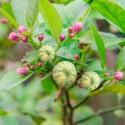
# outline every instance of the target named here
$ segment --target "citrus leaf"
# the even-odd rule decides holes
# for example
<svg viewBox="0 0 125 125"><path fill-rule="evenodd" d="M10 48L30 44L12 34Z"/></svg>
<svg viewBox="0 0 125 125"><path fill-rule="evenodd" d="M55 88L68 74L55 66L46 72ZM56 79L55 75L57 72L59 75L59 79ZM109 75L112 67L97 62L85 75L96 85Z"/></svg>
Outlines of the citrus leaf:
<svg viewBox="0 0 125 125"><path fill-rule="evenodd" d="M9 13L4 10L5 9L0 8L0 13L6 17L12 24L14 26L17 28L18 27L18 23L16 21Z"/></svg>
<svg viewBox="0 0 125 125"><path fill-rule="evenodd" d="M122 49L118 57L116 67L117 71L121 71L125 69L125 47L123 48Z"/></svg>
<svg viewBox="0 0 125 125"><path fill-rule="evenodd" d="M4 75L0 80L0 90L8 90L18 85L26 80L34 74L36 72L33 72L25 76L22 76L18 75L16 71L14 70Z"/></svg>
<svg viewBox="0 0 125 125"><path fill-rule="evenodd" d="M110 2L106 0L95 0L93 4L92 3L92 8L93 8L103 15L107 20L113 23L115 24L113 25L117 25L124 33L125 31L125 20L123 20L125 17L125 10L118 5L112 2Z"/></svg>
<svg viewBox="0 0 125 125"><path fill-rule="evenodd" d="M30 27L31 29L34 24L38 14L38 7L39 1L37 0L32 0L32 3L30 0L28 6L26 13L26 19L29 27Z"/></svg>
<svg viewBox="0 0 125 125"><path fill-rule="evenodd" d="M103 40L102 39L95 27L91 24L90 27L94 38L97 46L98 50L102 63L103 68L105 69L106 67L106 51Z"/></svg>
<svg viewBox="0 0 125 125"><path fill-rule="evenodd" d="M51 3L47 0L40 0L39 7L40 12L49 28L50 28L50 30L54 36L56 40L57 41L58 41L60 33L61 33L62 29L62 21L60 16L57 11Z"/></svg>

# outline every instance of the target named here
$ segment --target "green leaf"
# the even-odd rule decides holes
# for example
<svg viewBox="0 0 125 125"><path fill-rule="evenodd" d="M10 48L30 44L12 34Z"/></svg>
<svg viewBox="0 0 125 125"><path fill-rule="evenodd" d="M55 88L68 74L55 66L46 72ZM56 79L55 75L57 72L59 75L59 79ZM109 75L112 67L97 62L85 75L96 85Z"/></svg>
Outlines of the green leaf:
<svg viewBox="0 0 125 125"><path fill-rule="evenodd" d="M54 36L56 40L57 42L59 38L60 33L61 35L62 27L62 21L60 16L57 11L53 6L48 0L40 0L39 7L40 12L42 15L46 23L50 29L50 30Z"/></svg>
<svg viewBox="0 0 125 125"><path fill-rule="evenodd" d="M89 94L90 98L92 96L96 96L101 94L110 93L110 92L113 93L118 93L125 94L125 86L121 84L115 84L117 85L113 85L105 86L104 89L100 90L97 90Z"/></svg>
<svg viewBox="0 0 125 125"><path fill-rule="evenodd" d="M125 69L125 47L123 48L122 49L119 55L117 60L116 69L117 71L121 71Z"/></svg>
<svg viewBox="0 0 125 125"><path fill-rule="evenodd" d="M29 73L28 75L24 76L22 76L18 75L16 71L14 70L4 75L0 80L0 90L8 90L18 85L26 80L34 74L36 72Z"/></svg>
<svg viewBox="0 0 125 125"><path fill-rule="evenodd" d="M42 78L44 79L40 82L43 84L41 84L43 88L45 91L45 92L50 93L52 93L55 89L54 83L55 84L51 75L51 74L48 75L44 77L46 78Z"/></svg>
<svg viewBox="0 0 125 125"><path fill-rule="evenodd" d="M82 16L83 18L83 14L85 16L84 20L85 19L87 18L88 14L86 14L88 10L89 6L90 5L86 4L83 0L76 0L69 3L69 4L65 6L63 5L58 4L54 4L54 5L58 11L62 19L64 29L65 28L69 27L67 26L72 26L74 23L80 19L83 20Z"/></svg>
<svg viewBox="0 0 125 125"><path fill-rule="evenodd" d="M28 7L28 3L32 1L29 0L11 0L11 2L13 13L17 21L20 25L25 25L27 28L26 14L27 9Z"/></svg>
<svg viewBox="0 0 125 125"><path fill-rule="evenodd" d="M18 23L16 21L9 13L4 10L5 9L0 8L0 13L6 17L12 24L14 26L17 28L18 27Z"/></svg>
<svg viewBox="0 0 125 125"><path fill-rule="evenodd" d="M109 1L114 3L120 6L124 9L125 9L125 1L123 0L109 0Z"/></svg>
<svg viewBox="0 0 125 125"><path fill-rule="evenodd" d="M11 5L9 2L6 2L2 4L2 9L4 9L8 14L14 18L14 17Z"/></svg>
<svg viewBox="0 0 125 125"><path fill-rule="evenodd" d="M24 61L31 63L30 62L34 61L34 60L39 58L38 53L38 52L39 51L35 50L31 52L27 52L26 54L21 61L23 62Z"/></svg>
<svg viewBox="0 0 125 125"><path fill-rule="evenodd" d="M32 0L32 3L30 0L28 6L26 13L26 19L29 27L30 27L31 29L34 24L38 14L38 7L39 1L37 0Z"/></svg>
<svg viewBox="0 0 125 125"><path fill-rule="evenodd" d="M103 40L102 39L95 27L92 25L90 25L92 33L96 43L98 50L102 63L103 68L105 69L106 67L106 51Z"/></svg>
<svg viewBox="0 0 125 125"><path fill-rule="evenodd" d="M116 4L108 1L109 0L95 0L93 4L92 3L92 8L93 8L103 15L107 20L113 23L119 27L124 33L125 31L125 20L122 19L125 19L125 10Z"/></svg>

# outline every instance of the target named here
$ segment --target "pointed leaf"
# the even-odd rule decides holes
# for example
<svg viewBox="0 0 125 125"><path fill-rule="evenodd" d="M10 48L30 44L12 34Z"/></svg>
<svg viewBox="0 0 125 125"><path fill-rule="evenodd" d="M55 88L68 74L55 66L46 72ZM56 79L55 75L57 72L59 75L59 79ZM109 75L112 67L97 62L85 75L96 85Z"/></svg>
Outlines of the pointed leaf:
<svg viewBox="0 0 125 125"><path fill-rule="evenodd" d="M8 90L18 85L26 80L35 73L33 72L25 76L19 76L15 70L12 71L4 75L0 81L0 90Z"/></svg>
<svg viewBox="0 0 125 125"><path fill-rule="evenodd" d="M116 66L117 71L121 71L125 69L125 47L123 48L122 49L118 57L117 63Z"/></svg>
<svg viewBox="0 0 125 125"><path fill-rule="evenodd" d="M30 27L31 29L34 24L38 14L38 7L39 1L37 0L32 0L32 3L30 0L28 6L26 13L26 19L29 27Z"/></svg>
<svg viewBox="0 0 125 125"><path fill-rule="evenodd" d="M60 16L57 11L51 3L47 0L40 0L39 7L40 12L42 15L46 23L50 29L50 30L54 36L57 41L58 41L58 39L62 29L62 21Z"/></svg>
<svg viewBox="0 0 125 125"><path fill-rule="evenodd" d="M90 25L92 33L96 43L98 50L102 63L103 68L105 69L106 67L106 50L104 44L104 43L96 28L92 25Z"/></svg>
<svg viewBox="0 0 125 125"><path fill-rule="evenodd" d="M124 32L125 32L125 19L124 21L125 17L125 10L118 5L112 2L110 2L107 0L95 0L93 4L92 3L92 8L93 8L103 15L108 21L110 21L116 25Z"/></svg>

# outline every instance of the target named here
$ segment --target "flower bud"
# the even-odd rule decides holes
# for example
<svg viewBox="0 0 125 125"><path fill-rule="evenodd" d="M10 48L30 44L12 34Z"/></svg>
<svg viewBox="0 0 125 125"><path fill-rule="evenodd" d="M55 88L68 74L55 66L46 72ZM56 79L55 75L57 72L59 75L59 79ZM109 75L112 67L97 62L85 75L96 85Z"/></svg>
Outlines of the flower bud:
<svg viewBox="0 0 125 125"><path fill-rule="evenodd" d="M75 54L74 58L77 60L81 59L79 58L81 57L77 54Z"/></svg>
<svg viewBox="0 0 125 125"><path fill-rule="evenodd" d="M26 27L22 25L23 26L19 26L18 28L18 32L21 33L28 30L27 29Z"/></svg>
<svg viewBox="0 0 125 125"><path fill-rule="evenodd" d="M37 65L39 67L43 66L42 65L42 62L38 62Z"/></svg>
<svg viewBox="0 0 125 125"><path fill-rule="evenodd" d="M69 32L73 32L73 28L70 26L69 25L68 30Z"/></svg>
<svg viewBox="0 0 125 125"><path fill-rule="evenodd" d="M101 79L100 78L98 74L94 72L84 72L86 73L82 74L82 76L78 81L77 83L80 88L83 88L88 90L91 91L95 90L100 84Z"/></svg>
<svg viewBox="0 0 125 125"><path fill-rule="evenodd" d="M29 68L27 67L21 67L23 68L18 68L17 71L18 75L25 75L29 73Z"/></svg>
<svg viewBox="0 0 125 125"><path fill-rule="evenodd" d="M6 18L2 17L4 18L1 18L1 23L6 24L8 22Z"/></svg>
<svg viewBox="0 0 125 125"><path fill-rule="evenodd" d="M32 70L36 69L35 68L35 65L31 65L30 68Z"/></svg>
<svg viewBox="0 0 125 125"><path fill-rule="evenodd" d="M73 30L75 33L79 33L82 29L83 28L83 24L80 22L76 22L74 25Z"/></svg>
<svg viewBox="0 0 125 125"><path fill-rule="evenodd" d="M75 67L71 62L65 61L61 61L63 62L59 62L58 65L57 63L53 70L52 75L54 80L58 85L62 87L62 86L66 88L67 88L71 87L74 83L74 81L75 81L77 76L77 72Z"/></svg>
<svg viewBox="0 0 125 125"><path fill-rule="evenodd" d="M117 80L122 80L124 76L123 72L118 71L118 73L117 71L114 75L114 78Z"/></svg>
<svg viewBox="0 0 125 125"><path fill-rule="evenodd" d="M74 33L70 33L70 38L72 38L76 35Z"/></svg>
<svg viewBox="0 0 125 125"><path fill-rule="evenodd" d="M28 43L28 37L26 36L22 36L22 41L26 43L27 41Z"/></svg>
<svg viewBox="0 0 125 125"><path fill-rule="evenodd" d="M39 35L38 38L39 41L41 41L45 38L44 37L43 35Z"/></svg>
<svg viewBox="0 0 125 125"><path fill-rule="evenodd" d="M18 33L14 32L13 32L9 34L9 40L16 41L18 41L19 37Z"/></svg>
<svg viewBox="0 0 125 125"><path fill-rule="evenodd" d="M23 64L27 67L30 67L30 64L28 63Z"/></svg>
<svg viewBox="0 0 125 125"><path fill-rule="evenodd" d="M62 41L66 38L66 36L62 34L62 36L61 34L59 38L61 42Z"/></svg>

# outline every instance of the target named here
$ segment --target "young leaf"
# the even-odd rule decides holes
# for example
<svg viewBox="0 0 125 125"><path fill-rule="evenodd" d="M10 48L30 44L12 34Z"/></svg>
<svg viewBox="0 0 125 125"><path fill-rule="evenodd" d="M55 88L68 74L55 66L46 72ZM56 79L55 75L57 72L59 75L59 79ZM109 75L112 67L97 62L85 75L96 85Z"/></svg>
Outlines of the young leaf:
<svg viewBox="0 0 125 125"><path fill-rule="evenodd" d="M32 3L30 0L28 6L26 13L26 19L29 27L30 27L31 29L34 24L38 14L38 7L39 1L37 0L32 0Z"/></svg>
<svg viewBox="0 0 125 125"><path fill-rule="evenodd" d="M26 15L26 9L27 11L29 1L32 2L29 0L11 0L11 2L13 13L17 21L20 25L25 25L27 28Z"/></svg>
<svg viewBox="0 0 125 125"><path fill-rule="evenodd" d="M95 27L91 24L90 27L94 38L97 46L98 50L102 63L103 68L105 69L106 67L106 51L103 40L102 39Z"/></svg>
<svg viewBox="0 0 125 125"><path fill-rule="evenodd" d="M9 2L6 2L2 4L2 9L3 9L14 18L14 17L11 5Z"/></svg>
<svg viewBox="0 0 125 125"><path fill-rule="evenodd" d="M45 92L50 93L52 93L55 88L54 84L55 84L52 78L51 74L48 75L48 76L44 78L41 82L43 84L41 84L43 88L45 91Z"/></svg>
<svg viewBox="0 0 125 125"><path fill-rule="evenodd" d="M122 49L118 57L117 64L116 65L116 69L117 71L121 71L125 69L125 47L123 48Z"/></svg>
<svg viewBox="0 0 125 125"><path fill-rule="evenodd" d="M16 21L9 13L4 10L5 9L0 8L0 13L6 17L12 24L14 26L17 28L18 27L18 23Z"/></svg>
<svg viewBox="0 0 125 125"><path fill-rule="evenodd" d="M125 19L125 10L116 4L108 1L109 0L95 0L93 4L92 3L92 8L93 8L103 15L108 21L110 21L116 25L124 32L125 32L125 20L122 19Z"/></svg>
<svg viewBox="0 0 125 125"><path fill-rule="evenodd" d="M0 81L0 90L8 90L18 85L26 80L31 76L35 73L34 72L29 74L25 76L19 76L15 70L12 71L4 75Z"/></svg>
<svg viewBox="0 0 125 125"><path fill-rule="evenodd" d="M42 15L46 23L50 29L56 40L57 42L59 37L59 36L62 30L62 21L60 16L57 11L53 6L48 0L40 0L39 7L40 12Z"/></svg>

